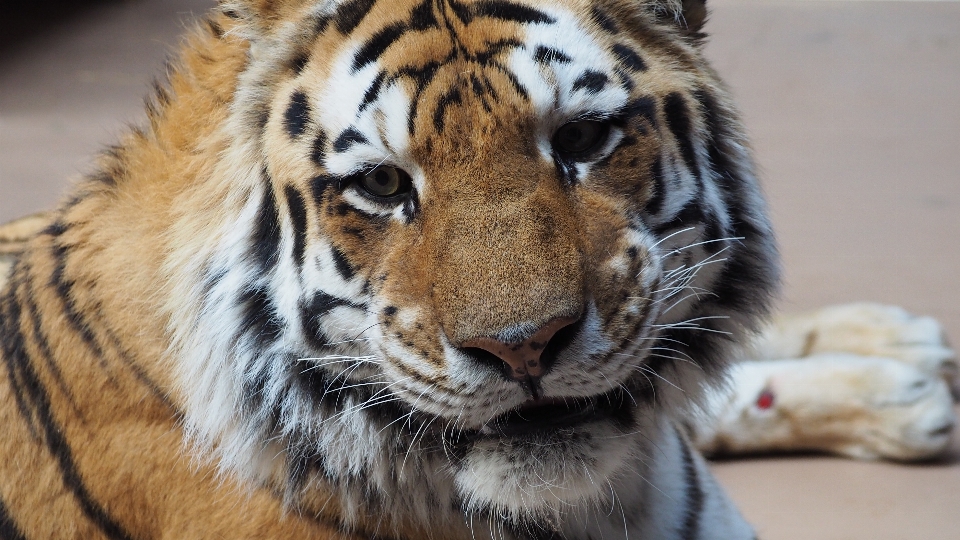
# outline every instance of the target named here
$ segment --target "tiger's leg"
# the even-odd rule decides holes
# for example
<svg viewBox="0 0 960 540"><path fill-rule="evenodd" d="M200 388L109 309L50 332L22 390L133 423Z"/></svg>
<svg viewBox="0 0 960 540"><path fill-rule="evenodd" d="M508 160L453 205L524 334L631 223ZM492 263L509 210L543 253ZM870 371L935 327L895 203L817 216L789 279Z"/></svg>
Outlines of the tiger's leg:
<svg viewBox="0 0 960 540"><path fill-rule="evenodd" d="M891 358L910 364L927 373L938 374L952 386L959 372L956 354L948 345L941 325L931 317L912 315L900 307L871 303L852 303L828 307L805 314L778 317L751 345L745 357L757 360L806 357L822 353L844 353Z"/></svg>
<svg viewBox="0 0 960 540"><path fill-rule="evenodd" d="M948 445L955 420L949 388L957 376L956 354L946 345L939 323L928 317L914 317L900 308L871 304L851 304L827 308L805 315L782 318L772 324L754 343L747 357L761 360L746 360L734 366L728 388L713 390L702 417L693 425L694 441L706 452L742 453L776 450L820 450L859 458L924 459L939 455Z"/></svg>

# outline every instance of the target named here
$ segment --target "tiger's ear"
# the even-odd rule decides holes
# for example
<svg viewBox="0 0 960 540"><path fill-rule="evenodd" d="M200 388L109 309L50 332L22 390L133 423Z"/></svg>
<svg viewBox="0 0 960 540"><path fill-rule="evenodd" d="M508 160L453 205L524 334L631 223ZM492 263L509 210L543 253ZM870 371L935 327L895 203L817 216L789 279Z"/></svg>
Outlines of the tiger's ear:
<svg viewBox="0 0 960 540"><path fill-rule="evenodd" d="M303 8L307 0L219 0L219 10L228 17L239 21L256 35L262 35L267 33L280 21L295 14Z"/></svg>
<svg viewBox="0 0 960 540"><path fill-rule="evenodd" d="M706 0L648 0L644 5L656 18L659 23L675 25L680 28L681 32L685 35L695 39L703 37L701 30L708 16L708 11L706 5Z"/></svg>

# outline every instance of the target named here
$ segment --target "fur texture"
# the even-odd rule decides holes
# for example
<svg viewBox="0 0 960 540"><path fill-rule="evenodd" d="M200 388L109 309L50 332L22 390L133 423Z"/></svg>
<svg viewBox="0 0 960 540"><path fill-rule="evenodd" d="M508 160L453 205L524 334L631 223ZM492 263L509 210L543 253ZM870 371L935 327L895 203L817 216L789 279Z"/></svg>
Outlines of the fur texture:
<svg viewBox="0 0 960 540"><path fill-rule="evenodd" d="M722 85L699 52L703 3L453 1L233 1L226 2L185 44L178 64L148 110L149 125L128 135L102 162L101 172L79 186L19 256L0 301L2 423L11 433L0 444L0 524L26 538L390 537L395 538L752 538L752 534L675 424L724 371L731 347L759 324L778 280L776 251L740 124ZM542 376L514 376L502 360L470 344L486 339L509 345L523 342L556 320L576 320L539 347Z"/></svg>

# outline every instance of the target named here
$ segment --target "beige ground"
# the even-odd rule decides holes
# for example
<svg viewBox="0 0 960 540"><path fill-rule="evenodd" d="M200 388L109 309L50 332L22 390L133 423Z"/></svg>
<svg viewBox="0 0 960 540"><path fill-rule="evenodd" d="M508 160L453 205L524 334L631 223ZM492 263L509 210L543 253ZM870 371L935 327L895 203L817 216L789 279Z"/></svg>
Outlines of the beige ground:
<svg viewBox="0 0 960 540"><path fill-rule="evenodd" d="M787 275L783 308L794 311L834 302L872 300L893 303L940 318L956 342L960 342L960 288L955 283L960 261L960 2L786 2L735 0L710 0L714 8L708 52L738 95L752 133L782 243ZM203 13L210 0L103 1L47 31L35 32L0 51L0 221L51 206L68 178L87 168L89 155L116 135L125 122L139 122L141 98L191 12ZM960 540L960 444L953 458L941 464L914 466L855 462L823 457L769 458L718 463L716 472L766 540L903 539Z"/></svg>

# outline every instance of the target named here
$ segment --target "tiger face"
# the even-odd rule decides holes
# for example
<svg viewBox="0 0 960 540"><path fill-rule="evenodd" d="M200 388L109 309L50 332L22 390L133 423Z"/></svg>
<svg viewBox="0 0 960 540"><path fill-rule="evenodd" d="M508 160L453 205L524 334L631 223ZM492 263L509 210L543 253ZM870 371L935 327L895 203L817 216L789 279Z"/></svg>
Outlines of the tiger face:
<svg viewBox="0 0 960 540"><path fill-rule="evenodd" d="M221 136L228 141L210 181L222 188L223 219L212 222L205 237L170 258L173 314L171 356L185 400L185 421L194 438L214 451L224 468L279 486L298 504L321 509L332 491L344 507L436 517L438 508L504 516L510 521L556 519L574 508L608 500L653 450L662 420L676 414L722 371L725 350L764 311L777 278L775 249L739 124L718 81L700 54L697 27L677 23L679 6L618 1L301 1L224 3L230 26L223 39L247 39L250 53Z"/></svg>

